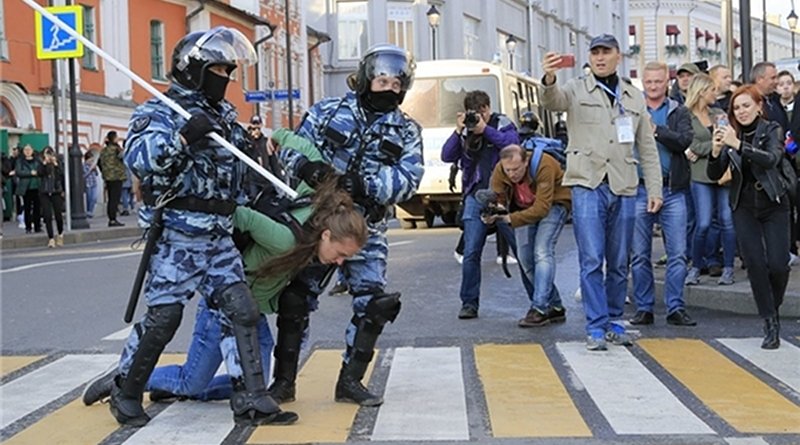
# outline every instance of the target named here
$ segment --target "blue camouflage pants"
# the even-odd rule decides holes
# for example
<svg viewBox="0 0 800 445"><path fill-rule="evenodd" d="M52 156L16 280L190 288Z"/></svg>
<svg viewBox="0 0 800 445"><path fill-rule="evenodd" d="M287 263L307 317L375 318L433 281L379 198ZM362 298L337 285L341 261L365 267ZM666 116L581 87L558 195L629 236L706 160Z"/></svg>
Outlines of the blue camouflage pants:
<svg viewBox="0 0 800 445"><path fill-rule="evenodd" d="M155 248L148 270L144 294L148 308L163 305L178 303L184 306L196 292L204 299L210 298L213 293L226 288L233 284L244 281L244 270L239 251L235 247L230 236L212 235L190 236L166 228ZM223 330L222 348L229 374L233 377L241 377L242 373L238 358L238 351L232 334L230 320L220 313ZM146 329L143 323L138 323L131 331L123 350L119 366L120 374L126 377L133 362L134 355L138 349L140 340Z"/></svg>
<svg viewBox="0 0 800 445"><path fill-rule="evenodd" d="M352 308L356 318L364 318L367 304L371 301L375 294L384 290L386 283L386 265L388 253L388 242L386 237L387 223L383 221L374 226L370 225L367 243L359 253L344 263L342 269L346 282L353 297ZM357 327L351 320L346 329L345 336L347 348L343 358L347 364L351 358Z"/></svg>

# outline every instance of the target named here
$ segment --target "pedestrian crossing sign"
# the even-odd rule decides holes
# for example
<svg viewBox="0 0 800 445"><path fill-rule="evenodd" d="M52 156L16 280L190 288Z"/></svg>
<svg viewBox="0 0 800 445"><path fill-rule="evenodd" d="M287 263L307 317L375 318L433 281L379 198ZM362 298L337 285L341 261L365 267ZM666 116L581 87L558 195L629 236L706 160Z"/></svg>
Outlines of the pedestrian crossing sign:
<svg viewBox="0 0 800 445"><path fill-rule="evenodd" d="M37 11L35 14L36 58L46 60L51 59L83 57L84 52L83 44L50 20ZM51 13L74 30L81 33L83 29L83 7L79 5L51 7L45 9Z"/></svg>

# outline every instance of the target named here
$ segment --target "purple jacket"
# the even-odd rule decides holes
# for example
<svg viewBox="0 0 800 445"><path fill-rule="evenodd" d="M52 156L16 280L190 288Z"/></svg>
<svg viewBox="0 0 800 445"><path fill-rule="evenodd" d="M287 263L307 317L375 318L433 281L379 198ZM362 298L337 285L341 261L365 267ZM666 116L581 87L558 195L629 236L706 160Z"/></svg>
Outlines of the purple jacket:
<svg viewBox="0 0 800 445"><path fill-rule="evenodd" d="M483 133L488 145L483 151L490 151L489 155L477 162L464 148L464 143L465 136L453 132L442 148L441 157L442 161L452 163L458 162L462 171L462 194L466 196L481 188L488 188L491 174L499 159L499 150L511 144L519 144L519 136L513 122L503 114L494 113Z"/></svg>

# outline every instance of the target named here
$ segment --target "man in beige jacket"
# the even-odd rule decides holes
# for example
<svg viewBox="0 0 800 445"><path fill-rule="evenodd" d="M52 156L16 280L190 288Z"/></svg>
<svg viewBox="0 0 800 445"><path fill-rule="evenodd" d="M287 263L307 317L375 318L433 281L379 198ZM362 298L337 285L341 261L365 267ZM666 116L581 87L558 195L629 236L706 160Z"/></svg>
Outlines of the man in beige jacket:
<svg viewBox="0 0 800 445"><path fill-rule="evenodd" d="M566 112L569 141L566 170L562 185L572 186L573 227L579 252L581 294L586 317L587 350L605 350L607 341L617 345L629 345L633 342L621 322L627 288L628 259L635 219L635 201L641 167L648 196L647 211L654 213L660 209L662 202L660 163L649 117L641 91L634 87L628 79L620 77L616 72L621 56L617 40L611 34L596 36L590 43L591 74L567 81L561 88L556 83L556 72L561 64L561 54L548 52L543 61L544 79L543 105L551 111ZM607 262L605 277L603 271L603 260Z"/></svg>

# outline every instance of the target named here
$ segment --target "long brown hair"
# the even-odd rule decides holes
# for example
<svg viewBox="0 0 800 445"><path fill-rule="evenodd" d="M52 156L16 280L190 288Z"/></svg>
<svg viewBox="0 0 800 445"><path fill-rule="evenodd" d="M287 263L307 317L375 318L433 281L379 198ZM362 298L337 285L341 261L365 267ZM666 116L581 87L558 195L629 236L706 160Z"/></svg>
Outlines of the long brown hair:
<svg viewBox="0 0 800 445"><path fill-rule="evenodd" d="M312 205L313 210L293 248L289 251L271 259L260 265L256 273L257 277L269 277L287 273L293 275L306 266L317 256L322 234L325 230L330 230L330 240L341 242L352 238L360 247L366 243L368 236L368 231L364 217L360 212L355 209L352 199L349 194L337 188L335 177L330 177L317 186Z"/></svg>
<svg viewBox="0 0 800 445"><path fill-rule="evenodd" d="M730 125L738 132L741 128L741 124L736 119L734 113L734 102L739 96L746 95L750 96L760 111L759 117L763 117L765 111L764 108L764 99L762 95L755 85L751 84L747 84L736 89L730 99L730 105L727 111Z"/></svg>

